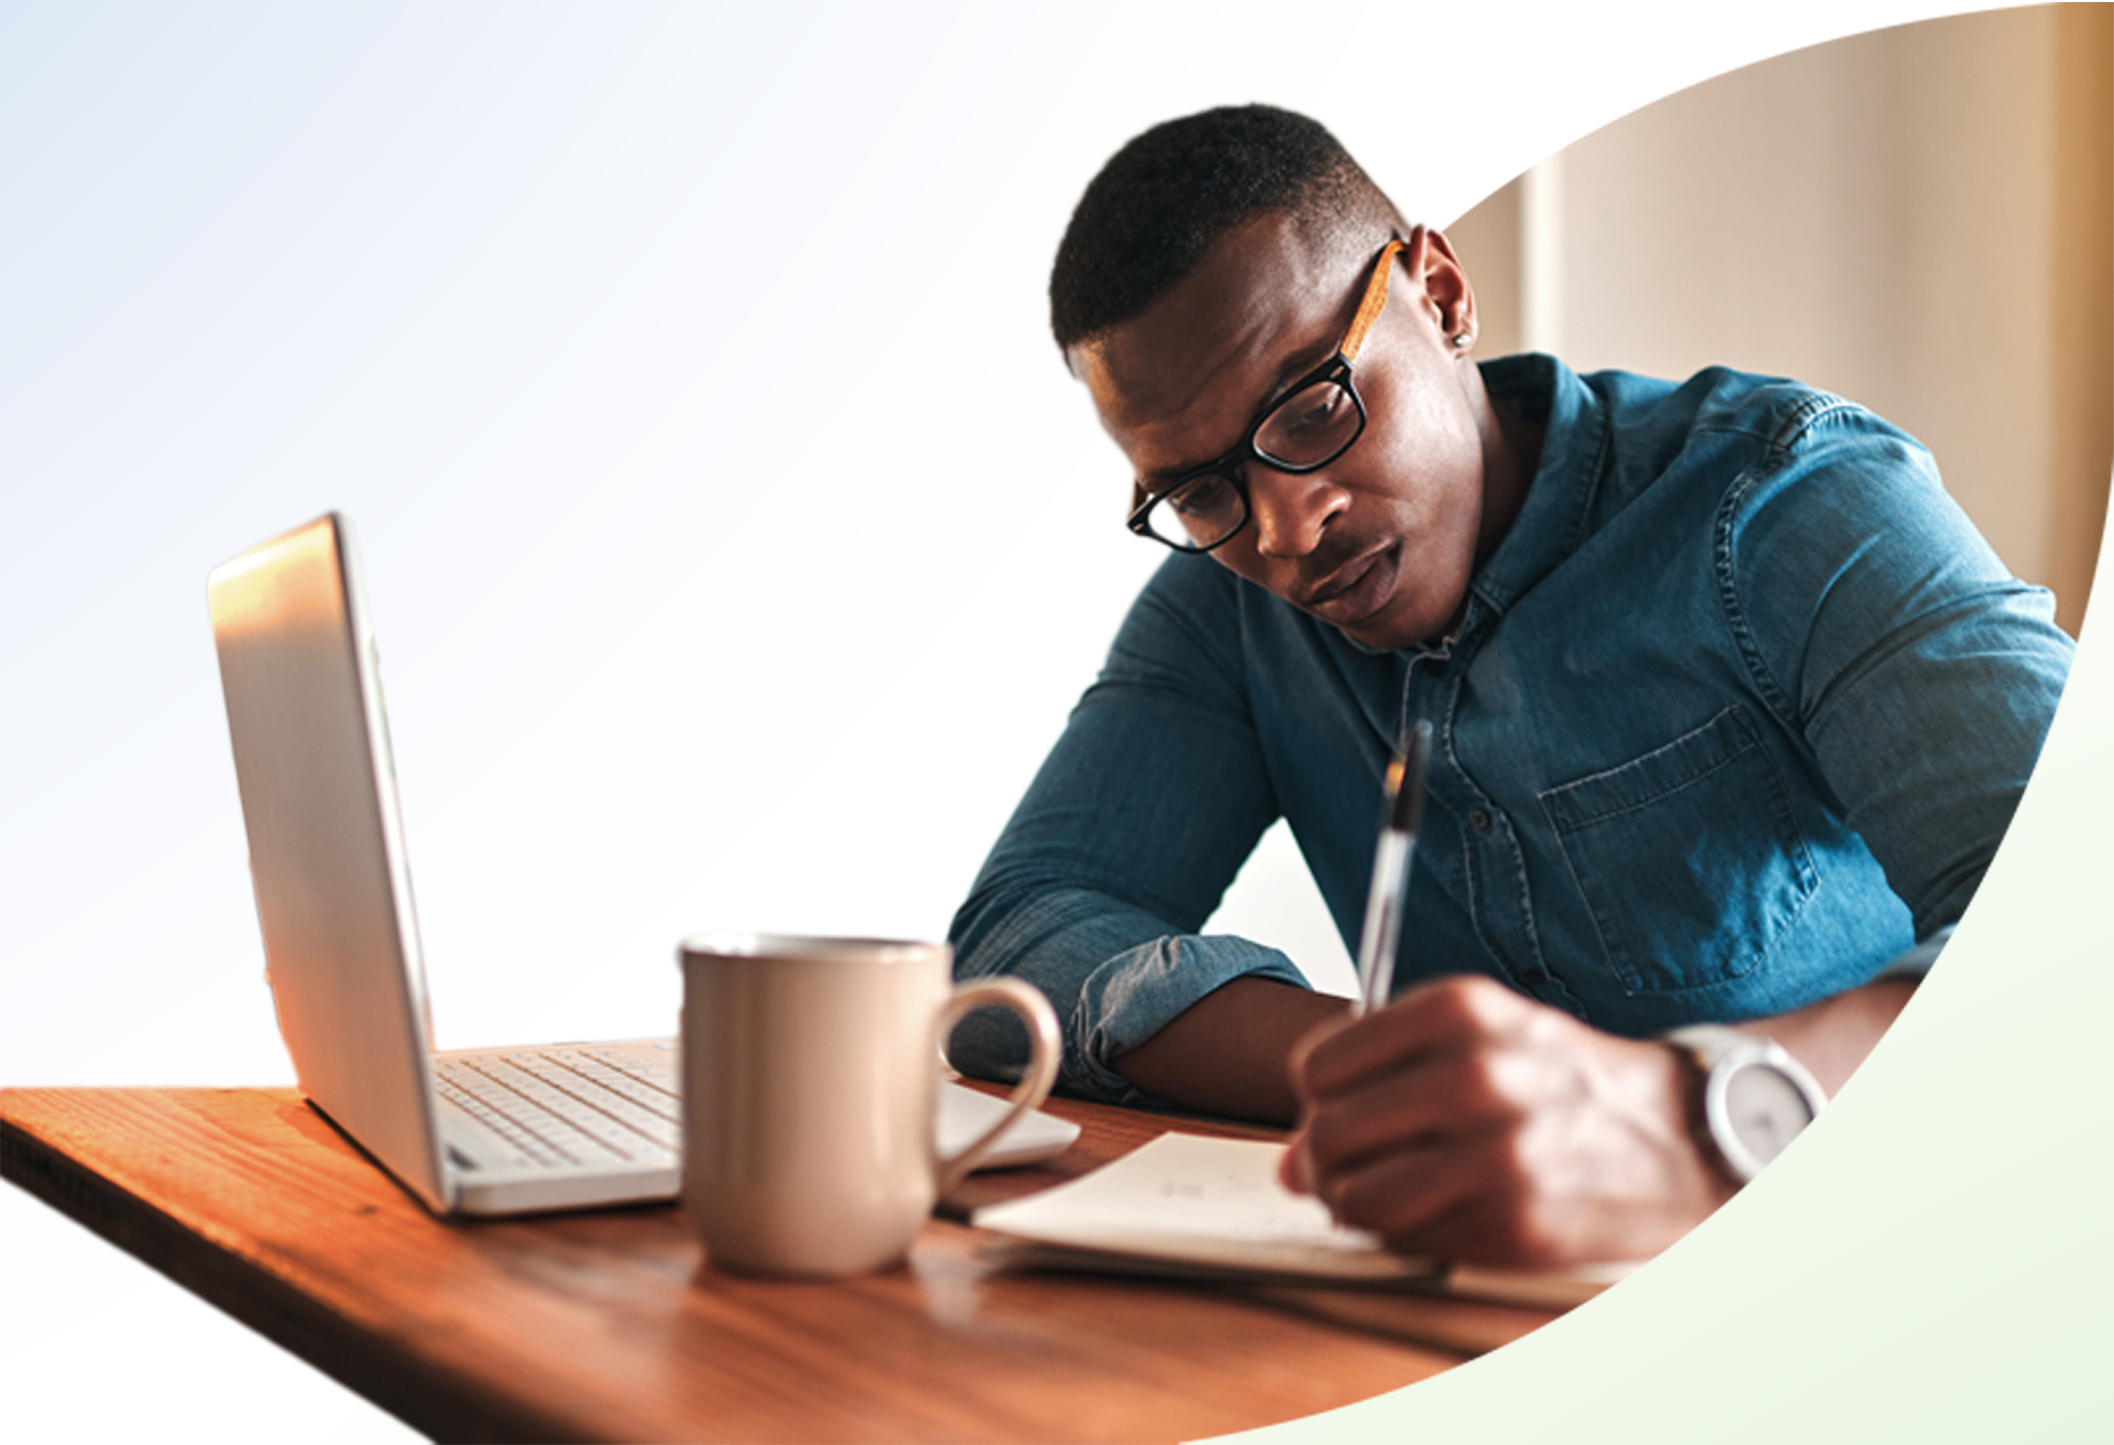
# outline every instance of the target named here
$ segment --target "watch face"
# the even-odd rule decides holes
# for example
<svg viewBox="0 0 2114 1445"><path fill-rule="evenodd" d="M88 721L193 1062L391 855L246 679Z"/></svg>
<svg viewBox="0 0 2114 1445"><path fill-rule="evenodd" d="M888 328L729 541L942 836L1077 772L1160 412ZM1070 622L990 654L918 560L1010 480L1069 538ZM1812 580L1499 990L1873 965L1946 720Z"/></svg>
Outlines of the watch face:
<svg viewBox="0 0 2114 1445"><path fill-rule="evenodd" d="M1752 1154L1759 1165L1773 1160L1815 1116L1804 1095L1790 1078L1770 1064L1757 1062L1739 1068L1726 1081L1725 1103L1728 1121L1739 1142Z"/></svg>

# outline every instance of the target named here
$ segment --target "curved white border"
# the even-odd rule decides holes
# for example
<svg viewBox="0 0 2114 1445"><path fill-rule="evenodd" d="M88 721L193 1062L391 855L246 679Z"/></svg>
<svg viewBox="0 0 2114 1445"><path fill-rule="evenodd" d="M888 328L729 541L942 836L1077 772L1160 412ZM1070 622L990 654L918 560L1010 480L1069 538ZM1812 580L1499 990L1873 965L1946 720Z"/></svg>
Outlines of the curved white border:
<svg viewBox="0 0 2114 1445"><path fill-rule="evenodd" d="M2088 1368L2109 1332L2097 1102L2096 1026L2109 1012L2090 901L2109 874L2103 825L2114 791L2094 741L2111 736L2104 642L2089 623L2072 690L2010 841L1936 978L1825 1122L1737 1204L1639 1278L1539 1336L1400 1395L1278 1431L1277 1438L1342 1439L1417 1429L1437 1438L1674 1439L2065 1438L2110 1415ZM810 89L801 98L838 128L846 158L863 145L858 106L960 103L964 124L1067 128L1114 142L1138 124L1209 101L1263 95L1325 115L1392 185L1426 185L1432 213L1458 211L1540 157L1665 93L1776 53L1887 24L1975 8L1900 0L1798 0L1737 10L1683 3L1344 4L1295 18L1342 31L1324 74L1286 71L1285 4L1081 3L1066 9L1063 44L1006 57L1048 68L991 89L975 75L989 48L1012 40L995 7L937 2L894 9L866 61L876 89L848 97ZM10 1189L0 1199L8 1388L52 1403L43 1433L256 1435L387 1432L340 1390ZM432 127L520 109L520 94L478 86L535 83L534 102L589 123L628 77L590 69L608 57L534 55L512 74L514 29L588 8L460 5L445 16L379 5L341 12L332 39L367 83L385 77L396 34L488 20L491 67L463 48L460 108L398 115L387 87L346 92L384 142L377 165L415 160ZM29 177L46 191L0 197L14 217L92 202L138 135L185 105L241 98L223 83L270 72L241 68L269 10L225 0L185 11L185 39L104 98L108 130L86 138L22 124L13 143L41 148L24 166L0 143L0 179ZM36 1015L51 1053L0 1060L9 1084L49 1077L45 1061L103 1034L120 1047L162 1043L163 1021L109 1009L171 963L208 965L162 945L125 957L56 955L43 947L7 960L6 1006ZM52 565L43 545L80 546L83 511L0 464L9 525L0 529L11 628L38 625L20 584ZM289 448L286 511L226 522L226 545L180 567L191 591L158 599L189 618L196 653L145 675L153 687L211 685L200 587L211 563L314 509L299 488L319 459ZM795 60L856 7L816 3L726 25L724 42ZM118 36L153 6L6 10L0 48L25 55L70 23ZM142 476L136 491L103 508L110 558L137 564L170 476ZM22 840L10 815L0 839L54 869L109 867L104 838L88 828ZM108 753L59 778L73 818L129 806ZM73 726L88 748L143 746L170 695L148 693L129 732L86 714ZM170 181L272 220L271 196L205 166ZM56 341L110 350L115 377L134 359L126 318L100 316ZM55 766L20 711L0 723L18 767ZM71 996L45 972L95 972L97 1008L69 1014L42 1005ZM1022 265L1039 271L1046 248L1029 216L1010 235ZM1044 232L1058 225L1076 176L1051 169ZM71 676L10 642L8 675ZM33 379L37 360L7 349L33 333L9 328L0 358ZM166 460L195 460L199 436L179 430ZM444 240L451 214L402 218ZM177 249L166 277L180 294L192 256ZM125 243L143 254L168 238L145 228ZM762 75L758 83L799 91L807 77ZM71 706L57 686L35 698L47 710ZM430 689L414 711L429 720L444 701ZM871 215L828 218L854 236ZM387 549L405 556L406 535L383 528ZM269 1029L261 997L244 1027ZM209 727L183 744L218 748ZM298 186L298 168L260 179ZM147 410L132 425L179 421ZM1076 406L1059 425L1088 428Z"/></svg>

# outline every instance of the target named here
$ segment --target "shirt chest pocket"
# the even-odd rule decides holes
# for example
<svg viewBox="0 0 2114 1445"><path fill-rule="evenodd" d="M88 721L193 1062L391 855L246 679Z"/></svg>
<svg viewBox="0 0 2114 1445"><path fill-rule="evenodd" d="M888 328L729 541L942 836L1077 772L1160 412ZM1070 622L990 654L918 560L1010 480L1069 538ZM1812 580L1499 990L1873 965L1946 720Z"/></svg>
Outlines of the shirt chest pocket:
<svg viewBox="0 0 2114 1445"><path fill-rule="evenodd" d="M1688 734L1622 765L1545 791L1538 797L1598 931L1607 962L1631 995L1708 986L1748 974L1761 963L1813 894L1819 877L1779 778L1745 711L1736 703Z"/></svg>

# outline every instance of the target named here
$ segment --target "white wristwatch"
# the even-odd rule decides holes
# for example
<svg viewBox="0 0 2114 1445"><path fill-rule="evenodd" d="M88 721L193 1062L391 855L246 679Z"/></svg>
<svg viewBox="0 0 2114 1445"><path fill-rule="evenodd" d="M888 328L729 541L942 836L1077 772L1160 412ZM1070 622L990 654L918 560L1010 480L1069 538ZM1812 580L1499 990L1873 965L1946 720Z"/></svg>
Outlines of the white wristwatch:
<svg viewBox="0 0 2114 1445"><path fill-rule="evenodd" d="M1816 1118L1827 1098L1812 1074L1779 1044L1719 1025L1700 1025L1673 1030L1662 1039L1691 1055L1703 1074L1698 1135L1729 1176L1742 1184L1752 1179Z"/></svg>

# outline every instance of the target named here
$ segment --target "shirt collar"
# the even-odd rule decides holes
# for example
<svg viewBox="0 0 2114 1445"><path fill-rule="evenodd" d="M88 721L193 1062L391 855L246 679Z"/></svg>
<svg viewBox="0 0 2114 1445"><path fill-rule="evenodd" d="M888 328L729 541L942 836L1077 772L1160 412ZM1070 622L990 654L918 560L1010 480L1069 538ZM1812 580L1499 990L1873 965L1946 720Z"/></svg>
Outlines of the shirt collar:
<svg viewBox="0 0 2114 1445"><path fill-rule="evenodd" d="M1490 397L1510 401L1529 419L1545 427L1538 463L1516 518L1498 548L1471 581L1468 608L1455 637L1463 643L1474 639L1575 549L1587 532L1595 496L1608 464L1608 427L1603 403L1570 368L1555 357L1524 353L1479 364Z"/></svg>

